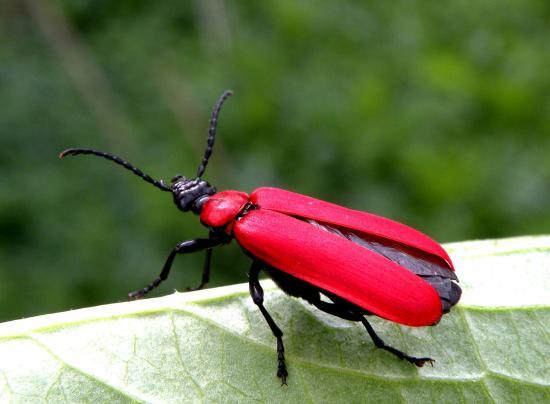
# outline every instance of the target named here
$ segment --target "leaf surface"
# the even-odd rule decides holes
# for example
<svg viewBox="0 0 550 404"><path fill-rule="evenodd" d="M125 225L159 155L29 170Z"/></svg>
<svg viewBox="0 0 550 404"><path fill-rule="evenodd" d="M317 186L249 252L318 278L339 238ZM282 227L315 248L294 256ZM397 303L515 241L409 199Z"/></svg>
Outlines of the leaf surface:
<svg viewBox="0 0 550 404"><path fill-rule="evenodd" d="M303 301L286 296L269 281L262 281L266 294L266 306L283 331L289 372L288 386L280 387L276 375L275 340L249 295L247 284L77 310L0 324L0 401L105 402L198 402L202 401L233 402L483 402L550 402L550 235L448 244L446 248L454 261L463 291L462 302L435 327L416 328L404 327L373 317L373 325L385 342L412 355L436 358L435 365L419 369L375 348L362 326L320 312Z"/></svg>

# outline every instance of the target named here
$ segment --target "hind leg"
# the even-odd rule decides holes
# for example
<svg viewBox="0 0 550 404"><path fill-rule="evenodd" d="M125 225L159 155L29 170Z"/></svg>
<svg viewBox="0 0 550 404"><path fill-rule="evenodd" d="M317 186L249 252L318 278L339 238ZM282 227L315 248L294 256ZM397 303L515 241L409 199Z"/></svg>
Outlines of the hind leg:
<svg viewBox="0 0 550 404"><path fill-rule="evenodd" d="M376 333L370 324L365 318L363 313L358 308L337 303L330 303L323 301L319 298L319 301L309 301L316 307L322 311L350 321L361 322L366 329L376 347L391 353L400 359L405 360L419 367L421 367L428 362L433 366L434 360L428 357L423 357L419 358L408 355L401 351L385 344L385 343Z"/></svg>

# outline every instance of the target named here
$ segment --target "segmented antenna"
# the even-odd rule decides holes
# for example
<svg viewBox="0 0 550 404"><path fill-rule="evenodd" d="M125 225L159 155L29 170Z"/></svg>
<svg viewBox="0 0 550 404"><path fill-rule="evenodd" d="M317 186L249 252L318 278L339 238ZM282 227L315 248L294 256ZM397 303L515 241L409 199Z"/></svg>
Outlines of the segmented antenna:
<svg viewBox="0 0 550 404"><path fill-rule="evenodd" d="M171 188L164 184L162 180L159 181L154 179L129 163L125 161L119 157L112 154L91 149L81 148L72 148L64 151L59 154L59 158L63 158L67 156L86 155L94 155L105 158L114 162L120 165L129 170L147 182L164 191L171 192Z"/></svg>
<svg viewBox="0 0 550 404"><path fill-rule="evenodd" d="M227 98L233 94L231 90L226 90L219 98L215 105L211 114L210 125L208 132L207 148L206 148L203 159L198 168L197 173L197 177L201 177L205 170L209 159L212 153L215 140L217 124L218 116L222 106L224 102Z"/></svg>

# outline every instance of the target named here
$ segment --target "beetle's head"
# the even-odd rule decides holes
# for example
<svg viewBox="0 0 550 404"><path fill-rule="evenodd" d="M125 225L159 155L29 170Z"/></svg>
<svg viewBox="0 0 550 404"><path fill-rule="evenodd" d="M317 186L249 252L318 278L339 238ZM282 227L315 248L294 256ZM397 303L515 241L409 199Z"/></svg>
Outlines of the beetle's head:
<svg viewBox="0 0 550 404"><path fill-rule="evenodd" d="M203 204L209 196L216 193L216 189L208 183L199 177L193 179L189 179L181 175L178 175L172 178L171 190L173 195L174 202L179 209L185 212L190 210L199 215Z"/></svg>
<svg viewBox="0 0 550 404"><path fill-rule="evenodd" d="M219 113L224 102L233 92L226 90L219 98L215 105L211 115L207 144L204 156L198 168L196 178L189 179L181 175L177 175L172 178L170 187L163 180L156 180L124 160L112 154L91 149L76 148L63 151L60 155L61 158L74 155L94 155L105 158L114 162L133 172L147 182L164 191L172 193L175 204L181 210L186 212L190 210L197 214L200 213L202 206L208 197L216 193L216 189L201 178L205 171L209 159L212 153L215 139L218 117Z"/></svg>

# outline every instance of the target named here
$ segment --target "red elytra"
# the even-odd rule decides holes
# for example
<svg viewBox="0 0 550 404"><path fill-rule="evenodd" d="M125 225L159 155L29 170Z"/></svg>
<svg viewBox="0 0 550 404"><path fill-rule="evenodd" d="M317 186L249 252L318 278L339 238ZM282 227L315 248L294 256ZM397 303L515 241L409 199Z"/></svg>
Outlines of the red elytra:
<svg viewBox="0 0 550 404"><path fill-rule="evenodd" d="M265 187L255 190L249 197L241 191L224 191L211 196L205 203L199 218L204 225L217 228L225 227L227 233L234 236L237 242L255 257L279 270L339 296L380 317L408 326L424 326L436 324L442 316L440 296L430 284L409 270L382 256L342 237L315 227L303 220L310 219L356 232L365 233L417 250L419 254L439 258L450 270L454 270L451 260L442 247L426 235L403 224L375 215L351 209L285 190ZM254 207L240 218L238 216L248 202Z"/></svg>

